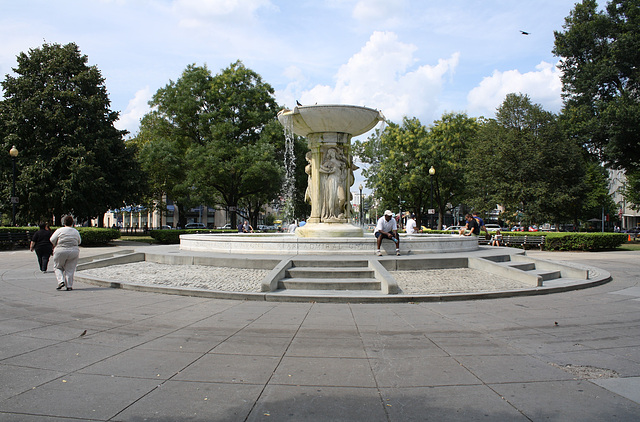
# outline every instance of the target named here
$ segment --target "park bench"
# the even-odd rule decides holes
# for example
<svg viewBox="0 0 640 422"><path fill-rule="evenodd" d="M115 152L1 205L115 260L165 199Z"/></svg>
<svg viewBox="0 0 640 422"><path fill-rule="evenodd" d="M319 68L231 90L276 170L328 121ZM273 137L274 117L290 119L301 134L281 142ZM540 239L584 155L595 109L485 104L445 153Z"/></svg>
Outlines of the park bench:
<svg viewBox="0 0 640 422"><path fill-rule="evenodd" d="M0 232L0 245L5 248L8 247L15 247L17 246L22 247L28 247L33 236L33 233L28 231L21 231L17 232Z"/></svg>
<svg viewBox="0 0 640 422"><path fill-rule="evenodd" d="M525 249L529 246L538 246L542 251L545 240L545 236L537 236L533 235L517 236L504 235L500 243L501 246L512 246L521 247ZM491 242L491 240L487 239L483 236L478 237L478 245L489 245Z"/></svg>
<svg viewBox="0 0 640 422"><path fill-rule="evenodd" d="M520 246L524 249L527 249L528 246L538 246L542 251L544 244L545 240L545 236L535 235L527 235L523 236L503 236L502 244L505 246Z"/></svg>

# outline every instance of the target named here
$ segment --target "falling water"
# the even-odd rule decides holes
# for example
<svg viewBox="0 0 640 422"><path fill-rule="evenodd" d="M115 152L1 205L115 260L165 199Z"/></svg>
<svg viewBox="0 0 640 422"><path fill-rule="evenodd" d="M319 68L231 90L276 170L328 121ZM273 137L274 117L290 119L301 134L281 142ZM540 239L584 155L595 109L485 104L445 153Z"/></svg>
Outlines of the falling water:
<svg viewBox="0 0 640 422"><path fill-rule="evenodd" d="M295 186L295 168L296 164L295 160L294 147L293 116L284 116L285 121L283 125L284 129L285 139L284 164L285 170L285 178L283 186L284 206L284 220L290 222L294 220L294 208Z"/></svg>

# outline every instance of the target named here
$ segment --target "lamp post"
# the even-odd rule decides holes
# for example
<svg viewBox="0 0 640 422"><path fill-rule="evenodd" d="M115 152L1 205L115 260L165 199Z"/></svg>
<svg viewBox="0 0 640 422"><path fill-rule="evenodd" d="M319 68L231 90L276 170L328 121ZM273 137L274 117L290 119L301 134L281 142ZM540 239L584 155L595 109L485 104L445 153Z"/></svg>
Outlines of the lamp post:
<svg viewBox="0 0 640 422"><path fill-rule="evenodd" d="M429 170L431 184L431 188L430 209L430 228L433 228L433 216L435 212L433 208L433 177L437 171L435 169L432 165Z"/></svg>
<svg viewBox="0 0 640 422"><path fill-rule="evenodd" d="M18 203L18 199L15 194L16 184L16 159L19 152L15 146L12 146L9 152L12 159L13 180L12 191L11 201L12 205L12 227L16 227L15 226L16 204Z"/></svg>
<svg viewBox="0 0 640 422"><path fill-rule="evenodd" d="M364 226L363 217L363 198L362 194L363 188L362 184L359 184L360 200L359 213L360 221L360 225L363 226Z"/></svg>

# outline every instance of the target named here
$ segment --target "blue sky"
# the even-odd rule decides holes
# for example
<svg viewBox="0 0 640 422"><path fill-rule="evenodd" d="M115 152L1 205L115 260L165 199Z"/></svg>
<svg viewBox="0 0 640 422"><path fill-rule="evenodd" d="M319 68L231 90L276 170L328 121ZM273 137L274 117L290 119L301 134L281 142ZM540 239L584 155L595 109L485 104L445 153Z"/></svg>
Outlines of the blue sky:
<svg viewBox="0 0 640 422"><path fill-rule="evenodd" d="M0 0L0 71L2 78L16 66L16 55L43 44L76 42L91 65L97 65L105 78L113 109L122 113L117 127L137 133L139 120L148 110L147 102L156 90L177 79L188 64L206 65L215 73L239 59L274 87L277 101L283 106L293 107L297 98L304 104L329 103L364 105L382 110L387 118L400 123L403 116L417 117L427 126L447 111L466 112L471 116L492 116L508 92L524 92L547 110L557 112L561 106L561 87L556 66L558 59L552 55L554 30L561 30L565 18L574 7L574 0L302 0Z"/></svg>

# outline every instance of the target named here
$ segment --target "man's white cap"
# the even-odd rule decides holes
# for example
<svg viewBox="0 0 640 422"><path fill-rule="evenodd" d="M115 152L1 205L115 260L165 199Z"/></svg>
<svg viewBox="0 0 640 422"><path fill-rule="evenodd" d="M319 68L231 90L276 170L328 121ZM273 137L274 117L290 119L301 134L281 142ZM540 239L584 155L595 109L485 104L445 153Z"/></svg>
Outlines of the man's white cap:
<svg viewBox="0 0 640 422"><path fill-rule="evenodd" d="M388 210L387 209L384 213L385 216L393 216L393 215L392 211Z"/></svg>

